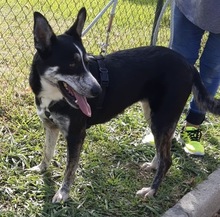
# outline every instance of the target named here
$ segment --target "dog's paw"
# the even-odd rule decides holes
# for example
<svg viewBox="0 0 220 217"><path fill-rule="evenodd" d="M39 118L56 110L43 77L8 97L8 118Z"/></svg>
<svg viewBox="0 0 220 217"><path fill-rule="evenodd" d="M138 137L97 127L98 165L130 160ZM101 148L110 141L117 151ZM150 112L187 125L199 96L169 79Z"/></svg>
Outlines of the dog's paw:
<svg viewBox="0 0 220 217"><path fill-rule="evenodd" d="M41 173L45 172L47 168L44 164L40 163L42 164L40 164L29 169L27 170L30 171Z"/></svg>
<svg viewBox="0 0 220 217"><path fill-rule="evenodd" d="M145 199L151 197L153 197L156 192L155 189L153 189L149 187L148 188L144 187L146 188L143 188L135 193L137 194L136 195L144 198Z"/></svg>
<svg viewBox="0 0 220 217"><path fill-rule="evenodd" d="M152 163L145 162L147 163L145 163L141 166L141 170L149 171L157 169L155 165L151 162Z"/></svg>
<svg viewBox="0 0 220 217"><path fill-rule="evenodd" d="M69 195L68 192L64 191L61 189L60 188L54 196L52 200L52 203L57 203L64 202L68 199Z"/></svg>

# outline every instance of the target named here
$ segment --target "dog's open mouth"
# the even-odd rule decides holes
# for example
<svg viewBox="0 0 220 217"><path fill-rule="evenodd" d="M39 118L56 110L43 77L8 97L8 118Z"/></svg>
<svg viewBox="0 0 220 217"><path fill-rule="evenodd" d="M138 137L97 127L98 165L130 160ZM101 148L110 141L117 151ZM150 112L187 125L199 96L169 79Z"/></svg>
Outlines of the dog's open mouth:
<svg viewBox="0 0 220 217"><path fill-rule="evenodd" d="M86 116L91 117L91 108L87 101L86 97L78 93L71 87L65 82L61 81L58 82L61 92L66 100L67 100L70 105L76 108L80 108L80 109Z"/></svg>

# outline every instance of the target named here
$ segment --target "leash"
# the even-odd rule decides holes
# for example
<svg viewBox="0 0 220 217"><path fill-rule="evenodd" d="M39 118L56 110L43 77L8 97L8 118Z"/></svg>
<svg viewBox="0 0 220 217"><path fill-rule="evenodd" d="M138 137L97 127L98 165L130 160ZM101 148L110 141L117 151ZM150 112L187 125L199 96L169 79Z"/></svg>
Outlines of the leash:
<svg viewBox="0 0 220 217"><path fill-rule="evenodd" d="M98 109L102 109L104 100L105 98L106 91L109 85L109 79L108 70L105 65L104 60L104 56L101 55L96 57L95 58L97 62L99 67L100 79L100 83L102 90L102 92L98 99L97 108Z"/></svg>
<svg viewBox="0 0 220 217"><path fill-rule="evenodd" d="M110 14L109 21L106 34L106 39L105 43L101 46L101 50L100 54L102 55L103 53L104 57L107 53L107 49L109 45L109 39L112 26L114 16L115 16L116 7L118 2L118 0L112 0L112 2L113 6L111 11Z"/></svg>

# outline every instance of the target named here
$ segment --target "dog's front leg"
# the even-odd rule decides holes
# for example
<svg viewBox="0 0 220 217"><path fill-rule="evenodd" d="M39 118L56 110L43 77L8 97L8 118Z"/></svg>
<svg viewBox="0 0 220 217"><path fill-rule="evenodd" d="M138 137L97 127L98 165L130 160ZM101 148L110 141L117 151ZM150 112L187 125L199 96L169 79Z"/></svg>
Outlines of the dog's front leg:
<svg viewBox="0 0 220 217"><path fill-rule="evenodd" d="M44 147L43 153L43 157L41 162L39 165L35 166L30 169L31 171L44 172L45 172L49 165L54 154L54 152L57 140L59 133L59 129L54 126L48 125L49 126L45 126L45 131L46 135Z"/></svg>
<svg viewBox="0 0 220 217"><path fill-rule="evenodd" d="M53 203L57 203L62 201L66 201L69 196L69 194L70 188L74 180L75 176L75 172L78 166L79 159L82 146L85 136L85 130L78 135L77 136L69 135L68 134L67 141L67 161L66 168L63 181L61 186L57 192L54 196L52 200Z"/></svg>

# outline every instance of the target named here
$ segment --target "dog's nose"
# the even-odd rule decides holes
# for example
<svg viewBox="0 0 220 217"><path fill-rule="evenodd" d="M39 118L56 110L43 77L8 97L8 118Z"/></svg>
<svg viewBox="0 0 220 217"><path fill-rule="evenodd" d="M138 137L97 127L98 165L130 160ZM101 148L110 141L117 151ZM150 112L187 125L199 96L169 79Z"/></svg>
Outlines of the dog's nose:
<svg viewBox="0 0 220 217"><path fill-rule="evenodd" d="M91 92L92 96L96 97L100 95L102 91L101 87L98 85L94 85L91 90Z"/></svg>

